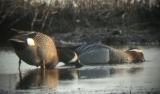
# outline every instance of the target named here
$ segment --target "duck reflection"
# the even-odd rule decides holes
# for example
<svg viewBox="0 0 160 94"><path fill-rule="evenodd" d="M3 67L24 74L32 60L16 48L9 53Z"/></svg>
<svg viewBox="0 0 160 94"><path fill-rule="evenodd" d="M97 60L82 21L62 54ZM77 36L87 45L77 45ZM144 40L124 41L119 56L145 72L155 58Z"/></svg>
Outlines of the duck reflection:
<svg viewBox="0 0 160 94"><path fill-rule="evenodd" d="M74 68L68 68L64 69L59 69L59 76L60 80L72 80L79 79L79 75L80 77L79 73L80 71L78 69Z"/></svg>
<svg viewBox="0 0 160 94"><path fill-rule="evenodd" d="M60 69L44 70L46 71L39 69L33 69L35 70L31 70L23 74L22 75L25 75L23 77L21 76L21 71L19 75L20 76L20 80L17 84L16 89L26 89L41 88L48 88L53 89L57 88L57 87L59 84L59 80L70 80L77 79L78 77L77 70L75 69L71 70L73 69L68 70L70 69Z"/></svg>
<svg viewBox="0 0 160 94"><path fill-rule="evenodd" d="M95 68L87 70L80 70L79 73L79 79L90 79L105 78L109 78L114 76L118 76L119 77L125 75L133 75L138 73L142 71L143 71L143 67L139 67L125 68L119 68L115 67L117 68L110 67L106 68L107 67L103 68L97 68L99 69Z"/></svg>
<svg viewBox="0 0 160 94"><path fill-rule="evenodd" d="M74 68L58 69L46 70L44 71L40 69L36 69L32 70L29 71L24 74L23 75L20 80L17 84L16 89L36 89L34 88L40 89L44 88L55 89L59 86L60 82L60 81L64 81L68 80L73 84L74 80L81 79L91 79L106 78L106 79L111 77L115 75L118 76L128 75L132 74L132 75L137 73L143 70L143 67L124 68L105 67L101 68L99 67L97 67L95 68L86 68L78 69Z"/></svg>
<svg viewBox="0 0 160 94"><path fill-rule="evenodd" d="M25 73L24 76L25 77L20 77L20 80L17 84L16 89L29 89L36 88L40 88L44 86L48 88L55 88L57 87L59 82L58 83L59 79L58 71L57 69L51 70L44 70L46 71L39 69L33 69L35 70L31 70ZM20 74L19 74L20 76L22 75Z"/></svg>

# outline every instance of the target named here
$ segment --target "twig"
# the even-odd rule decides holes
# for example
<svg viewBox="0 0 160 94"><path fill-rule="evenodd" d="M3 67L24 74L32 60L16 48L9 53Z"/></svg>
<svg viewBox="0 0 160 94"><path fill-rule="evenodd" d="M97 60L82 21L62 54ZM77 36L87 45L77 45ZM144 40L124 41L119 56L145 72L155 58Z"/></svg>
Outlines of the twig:
<svg viewBox="0 0 160 94"><path fill-rule="evenodd" d="M46 9L47 12L45 17L44 15L44 20L42 24L42 31L44 29L47 19L49 15L50 9L52 2L52 0L50 0L50 1L47 11Z"/></svg>
<svg viewBox="0 0 160 94"><path fill-rule="evenodd" d="M35 23L37 19L39 12L37 8L35 10L34 17L31 24L31 31L32 31Z"/></svg>

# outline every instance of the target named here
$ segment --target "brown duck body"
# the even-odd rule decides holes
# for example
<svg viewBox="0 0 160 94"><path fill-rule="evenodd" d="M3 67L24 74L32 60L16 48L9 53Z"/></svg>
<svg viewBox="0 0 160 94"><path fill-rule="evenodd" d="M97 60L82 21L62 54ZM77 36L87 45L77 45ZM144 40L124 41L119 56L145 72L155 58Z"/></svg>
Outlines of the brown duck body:
<svg viewBox="0 0 160 94"><path fill-rule="evenodd" d="M26 33L21 33L15 36L11 39L10 40L13 45L13 46L15 49L15 51L17 55L20 59L24 61L28 64L37 66L41 66L49 68L50 67L54 67L58 62L58 57L56 47L54 41L48 36L44 34L37 32L30 32L28 33L24 32ZM29 40L31 41L28 41Z"/></svg>
<svg viewBox="0 0 160 94"><path fill-rule="evenodd" d="M38 57L43 59L43 61L41 59L41 62L46 62L45 63L45 65L48 67L53 64L55 66L58 62L58 56L55 43L54 42L51 38L46 35L45 35L41 33L37 33L35 37L32 39L34 40L37 47L37 55Z"/></svg>

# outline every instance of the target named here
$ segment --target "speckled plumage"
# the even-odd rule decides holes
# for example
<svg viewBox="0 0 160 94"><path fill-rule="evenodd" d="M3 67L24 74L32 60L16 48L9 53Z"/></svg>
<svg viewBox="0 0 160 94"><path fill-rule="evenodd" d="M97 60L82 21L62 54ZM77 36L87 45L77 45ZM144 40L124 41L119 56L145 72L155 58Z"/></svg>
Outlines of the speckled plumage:
<svg viewBox="0 0 160 94"><path fill-rule="evenodd" d="M15 36L11 39L10 40L13 45L13 46L15 49L15 51L19 58L24 61L28 64L38 66L43 66L44 63L45 65L45 67L51 67L55 66L58 62L58 57L56 47L54 41L48 36L42 33L36 32L23 32L25 33L21 33ZM28 45L26 40L28 39L26 38L30 38L34 40L35 45Z"/></svg>

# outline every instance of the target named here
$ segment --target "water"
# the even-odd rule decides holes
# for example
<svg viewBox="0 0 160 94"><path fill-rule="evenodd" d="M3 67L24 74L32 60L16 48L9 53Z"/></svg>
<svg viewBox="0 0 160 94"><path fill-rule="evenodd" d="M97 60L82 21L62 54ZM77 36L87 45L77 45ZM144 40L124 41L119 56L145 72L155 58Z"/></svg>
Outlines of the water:
<svg viewBox="0 0 160 94"><path fill-rule="evenodd" d="M95 94L118 93L137 93L141 94L152 93L156 93L160 92L160 57L159 59L160 53L160 48L158 47L143 47L144 49L144 53L146 61L146 62L139 64L126 64L106 66L85 66L81 68L77 69L72 67L59 67L53 70L43 71L38 68L25 64L27 63L22 63L21 68L21 77L18 68L18 58L12 50L1 50L0 53L0 94L15 94L13 93L18 94L24 93L31 94L47 94L51 93L62 94Z"/></svg>

